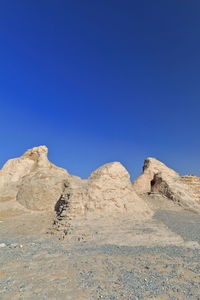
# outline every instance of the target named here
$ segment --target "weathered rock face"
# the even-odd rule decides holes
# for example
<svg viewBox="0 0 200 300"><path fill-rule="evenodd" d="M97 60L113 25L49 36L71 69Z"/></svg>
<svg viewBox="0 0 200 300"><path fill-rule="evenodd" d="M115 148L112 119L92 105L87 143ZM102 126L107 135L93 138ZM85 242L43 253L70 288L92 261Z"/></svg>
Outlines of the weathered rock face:
<svg viewBox="0 0 200 300"><path fill-rule="evenodd" d="M53 164L49 162L47 156L48 150L46 146L40 146L29 150L22 155L21 157L8 160L3 167L0 173L0 202L10 200L15 198L17 194L19 186L23 177L27 175L31 172L39 168L57 168Z"/></svg>
<svg viewBox="0 0 200 300"><path fill-rule="evenodd" d="M130 176L126 169L118 162L112 162L114 163L109 163L99 168L92 173L88 179L88 187L87 194L88 192L87 209L90 210L103 210L112 212L117 211L122 211L126 212L144 214L144 215L150 211L146 204L144 202L135 192L130 181Z"/></svg>
<svg viewBox="0 0 200 300"><path fill-rule="evenodd" d="M63 181L69 177L67 171L52 164L47 157L48 150L46 146L39 146L31 149L24 153L21 157L9 160L3 167L0 173L0 195L1 209L5 211L6 207L10 212L10 206L16 207L22 211L25 209L38 210L52 210L61 195L63 191Z"/></svg>
<svg viewBox="0 0 200 300"><path fill-rule="evenodd" d="M151 192L151 183L153 179L155 174L160 173L164 174L167 176L172 177L176 177L180 175L173 170L169 168L164 164L158 160L154 158L146 158L144 162L143 171L142 175L139 176L133 183L134 190L139 194L141 194Z"/></svg>
<svg viewBox="0 0 200 300"><path fill-rule="evenodd" d="M12 159L6 163L1 172L1 184L0 195L1 199L12 200L16 199L18 203L27 209L34 210L48 210L52 211L56 208L62 212L61 216L66 215L72 217L84 215L90 212L99 212L103 211L108 213L121 212L133 213L133 216L146 215L151 212L145 203L134 191L130 181L130 177L127 171L120 163L116 162L107 164L99 168L91 174L87 181L75 176L69 175L66 170L57 167L50 162L47 157L48 149L44 146L40 146L27 151L20 158ZM64 209L58 208L61 202Z"/></svg>
<svg viewBox="0 0 200 300"><path fill-rule="evenodd" d="M82 216L86 214L86 208L85 203L87 199L87 193L86 195L87 187L86 189L87 184L87 180L83 180L80 178L75 176L71 176L64 182L64 190L59 200L55 206L56 215L54 220L53 225L49 232L53 233L54 232L62 232L64 237L72 228L71 224L71 220L77 217Z"/></svg>
<svg viewBox="0 0 200 300"><path fill-rule="evenodd" d="M35 162L31 159L22 157L23 158L18 158L12 159L6 162L6 163L3 167L0 174L0 202L5 201L12 200L10 199L15 199L18 189L19 183L22 177L29 173L31 169L32 169Z"/></svg>
<svg viewBox="0 0 200 300"><path fill-rule="evenodd" d="M195 200L192 189L181 181L181 176L175 177L173 178L161 173L157 173L154 177L152 188L152 192L161 194L174 202L185 208L191 209L199 212L200 210L200 206Z"/></svg>
<svg viewBox="0 0 200 300"><path fill-rule="evenodd" d="M63 194L57 204L57 216L54 222L54 230L64 232L67 234L71 227L70 223L73 218L81 216L94 215L108 215L113 216L117 213L127 214L131 214L132 218L141 218L146 217L152 214L151 210L145 202L135 192L130 181L130 176L126 169L118 162L112 162L114 163L109 163L99 168L92 173L87 180L83 180L74 177L69 179L65 186Z"/></svg>
<svg viewBox="0 0 200 300"><path fill-rule="evenodd" d="M72 210L74 215L83 215L89 212L101 212L101 211L114 213L115 212L126 212L139 213L143 215L150 213L150 210L145 203L134 191L132 185L130 181L130 176L126 169L118 162L113 163L109 163L99 168L92 173L89 177L87 181L80 180L75 182L74 180L69 181L68 187L65 190L64 194L68 196L63 197L63 200L65 197L71 212Z"/></svg>
<svg viewBox="0 0 200 300"><path fill-rule="evenodd" d="M200 211L200 206L196 203L191 187L185 184L184 180L173 170L169 168L162 163L157 160L152 158L145 159L143 170L143 174L138 178L136 180L133 184L134 188L138 194L151 193L159 193L167 199L169 199L183 207L192 209Z"/></svg>
<svg viewBox="0 0 200 300"><path fill-rule="evenodd" d="M151 215L152 211L142 197L143 193L158 193L171 200L185 207L190 208L200 209L200 194L199 190L200 182L197 177L182 177L177 173L159 161L153 158L149 158L144 161L143 174L132 184L130 181L130 175L120 162L116 162L108 163L99 168L92 173L86 181L78 177L70 175L67 171L52 164L47 157L48 150L46 146L40 146L27 151L21 157L9 160L0 171L0 200L1 208L14 207L19 211L22 209L40 211L57 211L57 218L55 223L59 226L69 220L79 216L85 216L91 214L107 214L111 216L116 213L131 214L133 218L144 217ZM11 205L6 205L8 201Z"/></svg>
<svg viewBox="0 0 200 300"><path fill-rule="evenodd" d="M64 182L68 179L68 175L65 171L45 168L41 168L23 177L17 195L16 200L21 204L27 208L31 210L47 210L53 211L57 202L64 190Z"/></svg>
<svg viewBox="0 0 200 300"><path fill-rule="evenodd" d="M190 190L191 188L191 192L192 196L199 205L200 203L200 177L198 177L194 175L184 175L186 176L181 176L180 181L186 185L187 185Z"/></svg>

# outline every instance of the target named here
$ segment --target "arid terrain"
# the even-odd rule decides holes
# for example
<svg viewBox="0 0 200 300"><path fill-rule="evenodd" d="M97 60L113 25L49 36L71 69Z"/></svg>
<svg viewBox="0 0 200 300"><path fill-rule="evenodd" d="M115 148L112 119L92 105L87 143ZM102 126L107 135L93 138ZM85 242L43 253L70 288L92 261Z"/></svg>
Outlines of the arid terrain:
<svg viewBox="0 0 200 300"><path fill-rule="evenodd" d="M155 159L149 159L145 161L142 175L132 184L126 170L118 163L108 164L98 169L86 180L68 174L68 172L51 164L47 159L45 148L38 147L28 151L20 158L10 161L0 172L0 299L48 299L95 300L99 299L114 300L158 299L162 300L173 299L200 299L200 232L199 191L196 183L197 179L184 178ZM191 182L195 182L195 190L193 190Z"/></svg>

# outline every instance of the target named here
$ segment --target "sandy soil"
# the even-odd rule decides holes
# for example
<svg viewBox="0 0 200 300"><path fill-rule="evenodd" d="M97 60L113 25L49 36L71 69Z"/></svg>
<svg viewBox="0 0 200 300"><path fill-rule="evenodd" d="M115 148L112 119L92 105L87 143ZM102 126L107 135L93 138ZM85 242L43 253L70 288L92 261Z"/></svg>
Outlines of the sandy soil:
<svg viewBox="0 0 200 300"><path fill-rule="evenodd" d="M78 219L72 222L72 230L63 241L62 235L51 235L46 233L51 226L54 215L50 213L26 213L19 216L5 217L0 219L0 299L50 299L93 300L100 299L113 300L158 299L162 300L171 299L200 299L200 247L199 243L200 217L192 212L185 211L169 202L164 211L159 198L152 196L151 205L156 211L153 218L145 220L136 220L127 215L99 216Z"/></svg>

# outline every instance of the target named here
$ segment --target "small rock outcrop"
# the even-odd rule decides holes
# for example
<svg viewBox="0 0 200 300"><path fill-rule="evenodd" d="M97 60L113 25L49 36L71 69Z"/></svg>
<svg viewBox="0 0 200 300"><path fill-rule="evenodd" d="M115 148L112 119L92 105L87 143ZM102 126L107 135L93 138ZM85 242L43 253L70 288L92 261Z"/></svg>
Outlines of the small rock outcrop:
<svg viewBox="0 0 200 300"><path fill-rule="evenodd" d="M133 183L134 190L139 194L141 194L151 192L151 186L153 182L154 177L157 173L161 173L167 175L165 176L173 177L177 177L180 175L172 169L168 167L164 164L158 160L154 158L148 158L146 159L145 159L143 167L143 172Z"/></svg>
<svg viewBox="0 0 200 300"><path fill-rule="evenodd" d="M176 172L157 160L153 158L149 158L145 160L143 170L143 174L137 178L133 184L135 191L140 195L147 193L158 193L163 196L167 199L169 199L181 206L185 208L188 208L196 211L200 211L200 207L195 200L191 186L188 186L181 176Z"/></svg>
<svg viewBox="0 0 200 300"><path fill-rule="evenodd" d="M181 177L179 176L180 177L171 178L161 173L159 173L154 176L154 179L151 191L154 193L158 193L162 195L183 207L186 208L199 211L200 207L196 202L193 196L193 193L191 189L181 181Z"/></svg>
<svg viewBox="0 0 200 300"><path fill-rule="evenodd" d="M46 146L38 146L40 147L35 147L31 149L24 153L21 157L8 160L5 164L1 170L0 175L0 202L5 201L11 200L15 199L18 191L19 186L23 177L36 170L39 168L46 168L53 169L58 168L49 162L47 156L48 150Z"/></svg>
<svg viewBox="0 0 200 300"><path fill-rule="evenodd" d="M150 210L145 203L135 192L132 186L130 179L130 175L121 163L117 162L113 162L104 165L93 172L88 179L88 185L87 192L88 196L87 205L87 209L91 211L96 210L104 210L108 212L120 211L125 212L142 215L149 214Z"/></svg>
<svg viewBox="0 0 200 300"><path fill-rule="evenodd" d="M35 147L25 152L21 157L8 160L0 171L0 197L1 209L5 210L7 208L10 212L10 206L19 208L23 211L23 209L40 210L51 210L59 198L63 191L63 181L69 177L69 175L67 171L54 165L49 161L47 156L48 152L48 148L45 146L38 146L40 147Z"/></svg>

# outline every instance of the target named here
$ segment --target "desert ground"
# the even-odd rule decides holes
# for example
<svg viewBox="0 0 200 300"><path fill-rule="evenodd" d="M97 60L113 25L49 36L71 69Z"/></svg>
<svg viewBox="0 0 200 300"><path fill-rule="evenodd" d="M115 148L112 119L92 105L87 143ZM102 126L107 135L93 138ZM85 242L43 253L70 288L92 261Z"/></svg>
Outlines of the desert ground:
<svg viewBox="0 0 200 300"><path fill-rule="evenodd" d="M200 216L192 211L181 208L169 200L163 205L163 198L158 195L152 195L146 200L154 211L154 215L148 219L138 220L127 214L112 215L98 214L86 218L82 217L71 222L71 229L65 237L60 234L51 234L51 228L53 217L53 212L35 212L27 213L17 216L1 216L0 229L0 300L37 299L95 300L99 299L110 300L128 300L145 299L170 300L200 299Z"/></svg>

